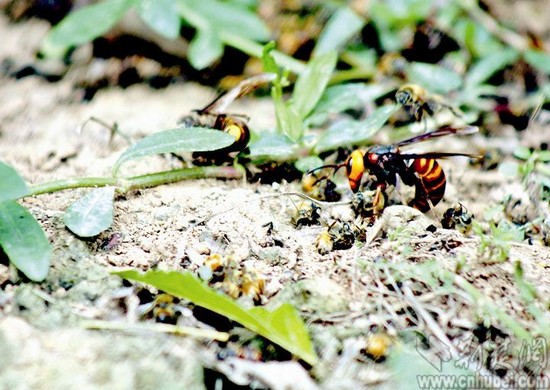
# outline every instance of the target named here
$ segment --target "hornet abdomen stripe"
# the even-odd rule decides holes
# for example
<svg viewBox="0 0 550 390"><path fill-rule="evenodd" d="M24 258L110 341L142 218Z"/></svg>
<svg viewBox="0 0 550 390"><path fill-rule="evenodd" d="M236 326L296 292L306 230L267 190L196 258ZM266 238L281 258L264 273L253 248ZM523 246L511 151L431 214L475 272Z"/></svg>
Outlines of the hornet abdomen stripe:
<svg viewBox="0 0 550 390"><path fill-rule="evenodd" d="M413 161L412 168L417 175L417 182L415 186L415 198L409 202L410 206L414 207L423 212L427 212L431 207L436 205L440 202L444 195L446 186L446 178L443 170L437 161L433 159L420 158Z"/></svg>

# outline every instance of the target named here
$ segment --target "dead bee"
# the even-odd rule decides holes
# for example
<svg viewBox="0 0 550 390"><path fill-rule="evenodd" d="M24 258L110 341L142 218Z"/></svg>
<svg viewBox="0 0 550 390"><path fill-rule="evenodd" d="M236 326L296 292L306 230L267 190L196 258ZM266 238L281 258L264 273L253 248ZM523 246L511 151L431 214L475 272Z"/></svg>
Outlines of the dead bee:
<svg viewBox="0 0 550 390"><path fill-rule="evenodd" d="M291 222L297 227L305 226L309 226L319 224L321 208L313 202L308 202L304 201L297 204L296 209L291 218Z"/></svg>
<svg viewBox="0 0 550 390"><path fill-rule="evenodd" d="M489 150L482 151L480 156L477 158L473 158L469 160L469 164L473 166L479 167L480 170L486 171L495 169L499 165L502 160L502 153L496 149L487 149Z"/></svg>
<svg viewBox="0 0 550 390"><path fill-rule="evenodd" d="M397 103L401 105L414 117L417 122L419 122L426 116L424 115L432 116L443 107L451 111L455 116L460 117L460 113L452 106L444 102L440 96L430 94L423 88L414 84L406 84L398 89L395 96Z"/></svg>
<svg viewBox="0 0 550 390"><path fill-rule="evenodd" d="M393 344L393 340L386 333L380 332L370 334L367 338L365 348L360 351L366 355L366 356L377 362L383 361L387 356Z"/></svg>
<svg viewBox="0 0 550 390"><path fill-rule="evenodd" d="M236 99L252 92L260 87L274 80L275 75L270 73L264 73L244 80L226 93L219 96L204 108L194 111L194 115L186 116L180 120L180 125L187 127L210 127L227 133L231 135L235 138L235 142L227 147L216 151L207 153L203 152L193 157L202 156L213 157L226 155L232 152L239 152L245 149L250 139L250 132L246 123L246 116L225 113L228 106Z"/></svg>
<svg viewBox="0 0 550 390"><path fill-rule="evenodd" d="M205 260L203 265L199 268L198 273L201 279L212 283L217 282L223 280L224 274L224 267L226 263L226 259L218 254L213 254L208 256Z"/></svg>
<svg viewBox="0 0 550 390"><path fill-rule="evenodd" d="M316 240L315 245L319 254L326 254L332 251L333 249L333 239L331 235L328 230L323 230L318 236Z"/></svg>
<svg viewBox="0 0 550 390"><path fill-rule="evenodd" d="M261 349L254 345L249 344L245 345L240 345L234 342L230 342L222 349L218 352L217 357L220 360L224 360L228 358L237 358L259 362L259 361L263 361L263 358Z"/></svg>
<svg viewBox="0 0 550 390"><path fill-rule="evenodd" d="M167 293L158 293L152 302L142 305L146 309L142 312L145 317L154 319L157 322L171 324L176 324L178 319L181 314L181 308L179 304L179 299Z"/></svg>
<svg viewBox="0 0 550 390"><path fill-rule="evenodd" d="M264 291L265 285L265 280L262 275L255 271L251 270L245 270L242 276L242 294L251 298L255 302L259 302L262 295Z"/></svg>
<svg viewBox="0 0 550 390"><path fill-rule="evenodd" d="M265 278L256 271L244 268L231 256L223 257L217 254L214 254L207 257L203 265L197 270L202 280L206 280L214 288L222 291L231 297L235 299L246 296L252 299L255 303L259 302L265 286Z"/></svg>
<svg viewBox="0 0 550 390"><path fill-rule="evenodd" d="M432 207L438 204L444 196L446 185L446 178L443 170L436 159L454 156L478 157L470 154L438 152L424 153L401 153L401 147L439 137L450 135L467 135L478 131L478 127L470 126L455 128L448 126L443 126L431 132L415 136L392 145L378 145L370 147L367 151L357 150L353 151L343 163L323 166L313 169L310 173L325 168L334 168L336 171L345 166L350 187L353 192L357 192L360 188L363 175L366 171L374 178L372 183L376 189L376 194L373 201L374 206L383 204L381 199L387 186L396 186L398 175L406 186L415 186L415 195L408 205L426 213Z"/></svg>
<svg viewBox="0 0 550 390"><path fill-rule="evenodd" d="M354 193L351 199L351 207L355 214L364 218L369 218L374 217L381 213L385 207L388 201L386 193L382 193L382 196L376 197L376 191L361 191Z"/></svg>
<svg viewBox="0 0 550 390"><path fill-rule="evenodd" d="M337 187L335 183L327 177L323 177L319 178L315 175L305 173L302 178L302 187L303 191L307 193L311 197L322 201L333 202L338 202L341 198L341 194L336 191Z"/></svg>
<svg viewBox="0 0 550 390"><path fill-rule="evenodd" d="M335 220L332 224L317 237L315 245L320 254L325 254L333 250L343 250L351 248L355 242L355 234L350 224L351 223Z"/></svg>
<svg viewBox="0 0 550 390"><path fill-rule="evenodd" d="M331 235L333 239L333 248L336 250L344 249L348 249L352 247L355 241L355 235L351 227L350 223L346 222L339 221L335 221L329 228L328 230Z"/></svg>
<svg viewBox="0 0 550 390"><path fill-rule="evenodd" d="M462 204L458 203L457 205L446 210L443 215L441 222L443 228L448 229L455 229L459 231L464 234L468 234L471 230L472 226L472 219L473 217L468 211Z"/></svg>

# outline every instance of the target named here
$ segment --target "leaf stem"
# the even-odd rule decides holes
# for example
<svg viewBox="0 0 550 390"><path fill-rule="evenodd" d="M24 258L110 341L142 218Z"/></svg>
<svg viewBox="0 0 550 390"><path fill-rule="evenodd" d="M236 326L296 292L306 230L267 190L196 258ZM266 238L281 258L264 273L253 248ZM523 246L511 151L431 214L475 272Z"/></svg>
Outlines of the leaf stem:
<svg viewBox="0 0 550 390"><path fill-rule="evenodd" d="M137 189L153 187L160 185L172 183L180 181L202 178L235 179L242 178L243 173L233 167L225 166L208 166L206 167L201 167L185 168L166 171L143 175L122 179L117 192L124 193Z"/></svg>
<svg viewBox="0 0 550 390"><path fill-rule="evenodd" d="M25 197L77 188L113 186L117 187L117 192L122 194L136 189L147 188L180 181L201 178L238 179L243 177L243 172L233 167L225 166L208 166L206 167L199 167L185 168L159 172L119 179L110 177L93 177L62 180L48 182L30 187L28 193L22 197Z"/></svg>
<svg viewBox="0 0 550 390"><path fill-rule="evenodd" d="M69 189L89 187L100 187L117 185L117 179L108 177L90 177L86 178L81 178L61 180L54 181L36 185L29 188L29 192L22 197L24 197L37 195L47 193L51 193Z"/></svg>

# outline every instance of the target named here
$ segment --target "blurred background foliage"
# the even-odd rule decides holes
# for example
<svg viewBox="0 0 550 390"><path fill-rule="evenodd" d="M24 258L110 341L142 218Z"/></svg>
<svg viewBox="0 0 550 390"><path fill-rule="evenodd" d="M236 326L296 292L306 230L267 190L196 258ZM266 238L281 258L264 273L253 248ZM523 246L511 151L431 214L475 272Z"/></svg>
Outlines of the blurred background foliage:
<svg viewBox="0 0 550 390"><path fill-rule="evenodd" d="M158 89L176 82L192 80L229 90L244 78L267 70L266 55L272 57L276 67L268 70L281 73L277 108L279 137L266 133L270 138L252 149L251 156L261 156L266 148L279 152L270 157L319 153L341 147L369 143L372 136L386 121L395 127L414 124L415 120L401 111L396 113L384 105L394 102L395 91L406 83L415 83L461 114L457 116L423 119L433 127L445 122L458 122L478 125L485 134L495 133L503 124L523 132L536 110L542 107L543 119L548 117L550 58L547 49L548 31L533 17L528 24L517 18L510 22L510 15L514 15L514 2L438 0L332 1L296 0L171 0L34 1L12 0L3 2L4 11L15 20L38 16L50 20L54 27L45 38L39 56L42 60L29 66L5 65L3 69L17 77L38 73L51 80L65 76L80 65L100 60L103 69L85 77L73 76L78 87L82 88L84 100L91 99L100 88L115 85L124 87L143 81ZM308 79L287 103L286 113L281 114L283 96L292 89L296 76L305 73L313 59L329 55L337 52L336 65L326 65L325 74ZM304 101L310 87L321 81L323 88L307 113L292 114L293 98ZM47 65L60 60L67 66L63 67ZM311 136L310 128L324 130ZM266 52L264 45L270 41L274 42ZM306 151L296 149L296 145L306 146ZM542 149L547 149L547 145L534 145Z"/></svg>

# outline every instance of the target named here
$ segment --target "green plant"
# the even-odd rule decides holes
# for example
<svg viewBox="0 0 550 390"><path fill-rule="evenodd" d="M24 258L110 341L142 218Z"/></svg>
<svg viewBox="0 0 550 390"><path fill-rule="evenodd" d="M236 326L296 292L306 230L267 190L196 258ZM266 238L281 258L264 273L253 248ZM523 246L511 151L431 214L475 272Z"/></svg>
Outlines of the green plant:
<svg viewBox="0 0 550 390"><path fill-rule="evenodd" d="M506 220L503 220L499 223L489 222L490 234L485 234L483 228L478 222L474 221L472 225L474 233L480 237L480 244L478 247L478 253L482 261L488 263L498 263L508 260L510 251L511 241L522 241L525 233L523 229L514 225Z"/></svg>
<svg viewBox="0 0 550 390"><path fill-rule="evenodd" d="M196 69L204 69L223 56L224 45L232 46L250 55L260 56L262 47L258 42L269 40L269 31L264 23L253 10L239 2L214 0L104 0L95 4L89 5L71 13L48 33L42 45L42 51L46 56L55 57L62 56L70 48L90 41L105 34L132 9L136 11L140 18L154 31L167 39L172 40L177 38L184 23L195 28L195 36L189 44L188 53L188 60ZM304 67L300 62L278 52L278 60L297 73ZM232 27L239 25L238 30Z"/></svg>
<svg viewBox="0 0 550 390"><path fill-rule="evenodd" d="M239 323L249 329L279 345L303 360L309 364L314 365L318 359L312 345L306 328L295 309L290 304L283 304L273 311L268 310L262 307L255 307L248 309L243 308L228 297L217 292L198 280L194 275L188 272L181 273L177 272L152 271L142 274L134 270L116 272L114 273L126 279L145 283L178 297L189 300L196 305L204 307Z"/></svg>
<svg viewBox="0 0 550 390"><path fill-rule="evenodd" d="M178 152L209 151L223 148L234 142L234 138L218 130L202 128L180 128L158 132L144 138L132 146L121 155L115 164L112 177L102 177L78 178L51 182L29 187L12 167L0 162L0 239L0 244L12 264L33 281L42 281L47 275L52 255L52 249L41 226L27 209L18 203L17 199L74 188L93 187L95 188L69 206L64 217L65 225L77 235L83 237L92 237L109 228L112 223L115 192L124 193L137 189L160 185L177 181L202 177L240 177L241 173L230 167L193 167L126 177L120 175L120 166L129 160L164 153Z"/></svg>

